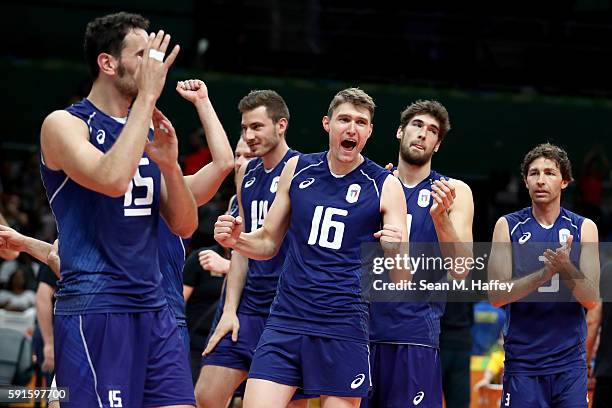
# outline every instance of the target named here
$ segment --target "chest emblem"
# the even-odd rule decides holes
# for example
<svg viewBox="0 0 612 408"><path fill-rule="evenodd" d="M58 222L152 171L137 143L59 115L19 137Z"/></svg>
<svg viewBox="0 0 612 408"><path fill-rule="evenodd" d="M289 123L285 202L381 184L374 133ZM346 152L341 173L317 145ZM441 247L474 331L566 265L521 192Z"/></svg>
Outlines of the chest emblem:
<svg viewBox="0 0 612 408"><path fill-rule="evenodd" d="M421 189L418 194L417 203L420 207L425 208L429 206L431 194L431 191L427 189Z"/></svg>
<svg viewBox="0 0 612 408"><path fill-rule="evenodd" d="M349 203L354 203L358 201L359 195L361 190L361 186L358 184L351 184L348 189L347 192L346 197L346 201Z"/></svg>

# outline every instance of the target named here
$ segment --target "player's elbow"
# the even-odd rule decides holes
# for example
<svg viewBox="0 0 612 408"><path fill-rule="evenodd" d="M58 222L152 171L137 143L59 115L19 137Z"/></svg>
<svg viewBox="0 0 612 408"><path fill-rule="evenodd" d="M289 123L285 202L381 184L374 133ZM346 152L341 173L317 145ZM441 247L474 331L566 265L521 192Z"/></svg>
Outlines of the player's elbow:
<svg viewBox="0 0 612 408"><path fill-rule="evenodd" d="M104 187L104 194L105 194L111 197L116 198L124 196L128 192L131 182L132 182L131 178L121 177L116 177L114 178L109 178L107 183L105 183Z"/></svg>
<svg viewBox="0 0 612 408"><path fill-rule="evenodd" d="M177 235L183 238L189 238L194 234L197 229L198 225L197 218L186 220L185 221L177 225L170 226L170 229Z"/></svg>
<svg viewBox="0 0 612 408"><path fill-rule="evenodd" d="M497 308L500 308L504 306L508 303L504 298L497 293L491 292L489 292L488 295L489 299L489 303L493 306Z"/></svg>
<svg viewBox="0 0 612 408"><path fill-rule="evenodd" d="M221 158L218 160L218 164L219 172L226 176L234 169L234 161L233 154L229 154L231 155L225 155Z"/></svg>

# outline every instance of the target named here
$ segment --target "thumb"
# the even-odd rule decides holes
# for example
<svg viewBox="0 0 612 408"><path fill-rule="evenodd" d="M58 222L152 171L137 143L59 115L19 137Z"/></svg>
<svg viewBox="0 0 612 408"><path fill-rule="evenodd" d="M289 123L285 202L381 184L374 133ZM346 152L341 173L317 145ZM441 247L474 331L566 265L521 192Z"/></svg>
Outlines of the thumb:
<svg viewBox="0 0 612 408"><path fill-rule="evenodd" d="M380 238L382 235L382 231L380 230L376 232L372 235L376 238Z"/></svg>
<svg viewBox="0 0 612 408"><path fill-rule="evenodd" d="M238 336L239 326L236 324L234 324L232 330L232 334L231 338L233 342L237 342L238 338Z"/></svg>
<svg viewBox="0 0 612 408"><path fill-rule="evenodd" d="M242 220L241 216L237 216L234 220L234 224L237 225L241 225L243 220Z"/></svg>

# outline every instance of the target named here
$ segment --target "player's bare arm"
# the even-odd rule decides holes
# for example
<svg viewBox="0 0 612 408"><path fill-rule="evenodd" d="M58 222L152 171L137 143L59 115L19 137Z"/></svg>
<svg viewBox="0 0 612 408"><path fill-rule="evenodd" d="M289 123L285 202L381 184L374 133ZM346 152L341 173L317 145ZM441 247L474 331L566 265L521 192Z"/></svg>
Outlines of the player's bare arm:
<svg viewBox="0 0 612 408"><path fill-rule="evenodd" d="M431 207L430 211L442 253L445 257L471 259L473 256L472 241L473 243L472 227L474 211L473 197L470 187L465 183L456 179L447 180L443 179L434 181L432 188L432 196L434 203ZM456 279L465 279L468 273L464 271L460 273L450 269L451 276Z"/></svg>
<svg viewBox="0 0 612 408"><path fill-rule="evenodd" d="M595 306L589 310L586 317L587 323L587 335L585 343L586 355L586 362L590 370L590 364L592 360L596 348L595 346L601 324L602 318L602 302L598 301ZM591 374L589 369L589 376Z"/></svg>
<svg viewBox="0 0 612 408"><path fill-rule="evenodd" d="M198 206L205 204L215 195L221 184L233 168L234 161L232 148L210 100L207 87L203 81L194 79L178 82L176 89L179 94L194 105L200 119L213 160L193 175L185 176L187 183L195 198Z"/></svg>
<svg viewBox="0 0 612 408"><path fill-rule="evenodd" d="M40 281L36 293L36 315L38 323L43 340L44 345L43 349L44 359L42 369L45 372L54 372L54 357L53 316L53 300L55 292L54 288L45 282Z"/></svg>
<svg viewBox="0 0 612 408"><path fill-rule="evenodd" d="M572 249L573 236L569 236L566 244L554 251L550 249L544 252L545 262L553 270L559 273L564 283L571 289L574 296L586 309L593 309L599 301L599 290L600 264L598 246L598 232L595 223L589 219L585 219L581 228L581 252L579 264L579 269L572 263L569 256Z"/></svg>
<svg viewBox="0 0 612 408"><path fill-rule="evenodd" d="M491 253L489 258L488 267L489 280L496 280L507 283L512 282L514 287L510 292L502 290L490 290L488 293L491 304L496 307L501 307L505 305L519 300L525 297L551 279L554 274L549 268L545 267L538 270L528 275L512 281L512 245L510 239L509 228L508 223L505 217L500 217L497 222L493 234Z"/></svg>
<svg viewBox="0 0 612 408"><path fill-rule="evenodd" d="M50 252L54 251L52 244L30 237L26 236L7 226L0 225L0 250L4 250L21 252L25 252L42 262L46 264Z"/></svg>
<svg viewBox="0 0 612 408"><path fill-rule="evenodd" d="M146 144L145 150L151 159L156 162L160 169L162 177L161 181L160 208L161 214L168 224L171 231L182 237L190 237L197 228L197 209L195 200L185 181L178 162L178 141L175 130L169 120L156 108L153 113L154 139Z"/></svg>
<svg viewBox="0 0 612 408"><path fill-rule="evenodd" d="M221 215L215 224L214 235L215 239L223 246L234 249L246 257L257 260L268 260L277 254L288 229L291 209L289 190L298 160L297 156L288 160L281 174L275 199L266 217L262 227L253 232L243 233L239 227L242 222L242 217L235 218L229 215Z"/></svg>
<svg viewBox="0 0 612 408"><path fill-rule="evenodd" d="M127 121L118 139L107 153L102 153L89 142L89 131L86 124L66 111L54 111L44 120L41 130L41 143L43 159L46 166L53 170L62 170L73 180L84 187L112 197L119 197L125 194L139 164L147 139L151 117L156 102L163 88L167 72L178 54L178 46L176 46L164 62L149 58L149 50L153 48L165 52L171 38L161 32L150 35L136 78L138 89L138 95L133 104Z"/></svg>
<svg viewBox="0 0 612 408"><path fill-rule="evenodd" d="M390 175L386 179L383 185L381 196L381 211L383 223L383 228L373 235L379 239L387 257L392 257L405 251L407 252L407 246L408 236L406 219L407 209L405 196L399 180L395 177ZM391 272L392 281L411 280L412 275L409 270L395 270Z"/></svg>

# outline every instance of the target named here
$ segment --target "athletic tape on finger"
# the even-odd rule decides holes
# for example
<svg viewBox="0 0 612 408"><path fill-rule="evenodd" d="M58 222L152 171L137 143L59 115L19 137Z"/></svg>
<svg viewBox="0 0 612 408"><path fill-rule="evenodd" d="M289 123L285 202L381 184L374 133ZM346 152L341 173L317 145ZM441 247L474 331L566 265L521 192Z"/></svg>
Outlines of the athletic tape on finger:
<svg viewBox="0 0 612 408"><path fill-rule="evenodd" d="M164 56L165 58L165 53L155 49L150 49L149 52L149 57L158 61L163 62Z"/></svg>

